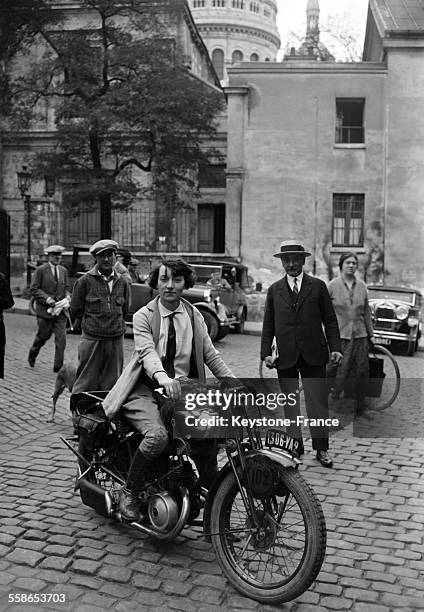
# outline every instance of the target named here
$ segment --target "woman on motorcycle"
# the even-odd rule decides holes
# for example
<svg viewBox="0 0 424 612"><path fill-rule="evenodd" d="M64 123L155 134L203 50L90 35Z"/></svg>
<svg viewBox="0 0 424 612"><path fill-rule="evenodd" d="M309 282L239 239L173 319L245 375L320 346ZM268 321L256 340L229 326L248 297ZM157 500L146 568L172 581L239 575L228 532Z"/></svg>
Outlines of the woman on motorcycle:
<svg viewBox="0 0 424 612"><path fill-rule="evenodd" d="M152 273L148 284L159 291L159 295L133 315L135 351L131 360L118 381L105 400L103 406L107 416L111 419L121 408L121 413L144 437L131 463L126 484L121 493L120 510L122 517L128 521L139 521L137 495L143 486L145 475L151 463L163 452L168 443L168 434L157 405L152 397L152 388L161 386L169 398L176 400L181 399L181 386L178 377L196 378L201 381L206 381L205 364L217 378L235 378L211 342L206 325L200 312L182 297L182 291L194 285L194 275L187 263L181 259L165 259ZM216 452L208 441L199 445L194 459L201 475L209 482L217 471ZM206 464L208 468L208 475L202 474Z"/></svg>

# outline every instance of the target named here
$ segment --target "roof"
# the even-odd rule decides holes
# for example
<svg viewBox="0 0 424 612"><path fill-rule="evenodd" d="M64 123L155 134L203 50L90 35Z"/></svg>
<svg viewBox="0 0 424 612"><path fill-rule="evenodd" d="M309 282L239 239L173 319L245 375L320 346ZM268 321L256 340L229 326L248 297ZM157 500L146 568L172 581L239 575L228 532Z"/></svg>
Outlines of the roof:
<svg viewBox="0 0 424 612"><path fill-rule="evenodd" d="M424 0L372 0L371 4L378 14L379 20L382 24L385 31L417 31L424 30Z"/></svg>

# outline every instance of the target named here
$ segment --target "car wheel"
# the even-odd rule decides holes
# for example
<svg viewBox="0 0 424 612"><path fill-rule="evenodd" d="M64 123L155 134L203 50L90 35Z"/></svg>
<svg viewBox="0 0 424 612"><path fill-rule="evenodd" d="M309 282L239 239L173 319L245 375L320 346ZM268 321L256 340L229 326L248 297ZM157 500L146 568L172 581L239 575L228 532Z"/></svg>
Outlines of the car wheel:
<svg viewBox="0 0 424 612"><path fill-rule="evenodd" d="M31 297L28 308L30 314L34 316L36 316L35 301L35 297Z"/></svg>
<svg viewBox="0 0 424 612"><path fill-rule="evenodd" d="M218 322L214 316L206 310L202 310L201 313L205 321L209 335L212 341L213 342L217 340L219 332L219 326Z"/></svg>
<svg viewBox="0 0 424 612"><path fill-rule="evenodd" d="M226 336L227 336L230 331L230 327L227 325L223 326L220 326L216 340L218 341L222 339Z"/></svg>

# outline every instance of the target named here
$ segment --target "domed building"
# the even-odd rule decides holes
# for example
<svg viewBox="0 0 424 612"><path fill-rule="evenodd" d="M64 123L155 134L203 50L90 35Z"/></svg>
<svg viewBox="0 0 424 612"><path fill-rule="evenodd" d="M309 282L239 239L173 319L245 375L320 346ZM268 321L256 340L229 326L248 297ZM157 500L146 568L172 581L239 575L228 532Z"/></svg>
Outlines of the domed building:
<svg viewBox="0 0 424 612"><path fill-rule="evenodd" d="M238 62L245 61L255 62L275 61L277 52L280 46L280 39L276 25L277 5L276 0L189 0L192 13L199 31L208 50L216 71L220 79L225 82L227 78L227 67Z"/></svg>

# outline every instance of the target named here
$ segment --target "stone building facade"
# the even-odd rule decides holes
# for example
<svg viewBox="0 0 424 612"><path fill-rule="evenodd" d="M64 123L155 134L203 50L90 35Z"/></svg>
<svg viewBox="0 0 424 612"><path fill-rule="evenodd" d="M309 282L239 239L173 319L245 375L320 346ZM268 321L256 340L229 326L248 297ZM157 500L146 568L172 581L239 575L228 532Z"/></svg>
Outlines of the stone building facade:
<svg viewBox="0 0 424 612"><path fill-rule="evenodd" d="M424 126L424 8L413 0L370 0L363 61L356 63L342 63L297 57L278 63L245 64L229 68L228 104L227 243L231 255L240 257L251 268L254 279L269 283L280 270L279 262L271 257L283 238L300 237L314 255L307 261L310 271L327 280L336 274L338 258L343 251L354 250L360 255L361 272L368 282L402 283L424 287L424 272L421 264L424 254Z"/></svg>
<svg viewBox="0 0 424 612"><path fill-rule="evenodd" d="M235 63L244 61L261 62L274 62L280 46L280 39L276 25L277 5L276 0L190 0L192 14L207 48L218 75L223 82L227 82L227 68Z"/></svg>
<svg viewBox="0 0 424 612"><path fill-rule="evenodd" d="M99 238L100 224L99 206L69 207L65 203L63 184L57 182L53 193L47 193L44 179L33 177L28 193L30 197L30 218L24 199L19 192L17 174L24 166L31 168L35 154L54 146L55 138L54 105L40 104L38 121L28 130L17 133L0 144L0 206L10 217L11 274L12 286L16 291L25 287L26 263L29 254L34 265L49 243L59 243L71 248L74 243L91 243ZM112 237L118 239L121 244L136 251L156 251L177 250L198 252L200 242L204 251L224 250L225 217L221 219L225 204L225 184L224 163L221 168L223 181L205 179L200 195L186 210L169 218L159 219L160 211L155 202L146 200L142 195L134 198L134 204L126 211L112 210ZM213 88L222 90L205 45L199 33L186 0L159 0L151 3L166 28L167 41L172 41L176 52L193 76L208 84ZM63 19L58 27L69 31L93 27L94 17L87 8L78 3L65 0L55 0L51 6L60 10ZM226 144L225 127L221 127L213 143L204 142L205 149L213 147L221 152L225 160ZM38 51L35 45L28 55L24 54L16 60L15 69L19 71L19 65L33 59ZM216 217L220 217L221 237L214 236ZM159 220L170 236L165 238L158 225ZM136 170L135 171L142 187L144 173ZM28 231L30 235L30 248L28 248Z"/></svg>

